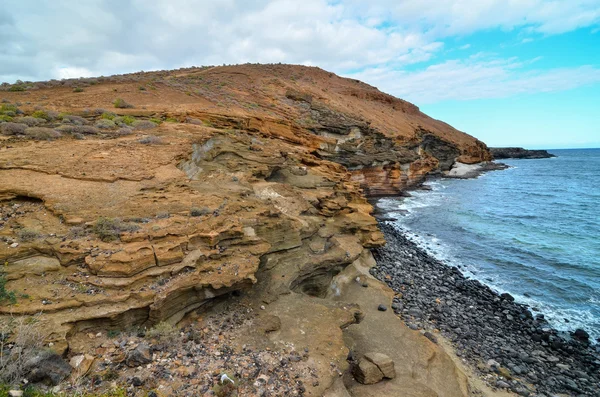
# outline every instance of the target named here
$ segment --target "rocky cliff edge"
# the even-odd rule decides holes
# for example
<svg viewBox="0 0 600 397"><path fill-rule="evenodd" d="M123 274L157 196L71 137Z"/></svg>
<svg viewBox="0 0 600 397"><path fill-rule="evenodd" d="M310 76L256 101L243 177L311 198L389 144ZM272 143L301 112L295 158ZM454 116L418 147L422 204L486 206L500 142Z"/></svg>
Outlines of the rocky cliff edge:
<svg viewBox="0 0 600 397"><path fill-rule="evenodd" d="M320 381L306 383L307 395L322 395L336 386L335 379L347 370L348 346L361 343L358 328L343 334L361 319L358 299L341 302L335 281L350 264L371 263L369 249L385 243L365 197L396 194L432 173L446 172L457 162L472 164L492 159L484 143L420 112L417 107L355 80L345 79L317 68L285 65L244 65L134 74L104 78L25 84L24 90L5 89L3 96L0 148L0 255L11 301L0 305L3 320L34 315L47 331L46 340L56 350L74 355L85 351L77 337L91 332L151 327L162 322L176 324L190 314L210 310L222 298L243 292L251 307L263 306L290 326L275 336L288 345L307 338L322 351L314 361ZM466 382L438 348L415 334L415 346L422 345L410 360L426 369L426 375L407 375L427 395L466 395ZM288 316L295 311L306 314L307 333L298 334L298 315ZM370 395L357 385L348 385L355 395Z"/></svg>

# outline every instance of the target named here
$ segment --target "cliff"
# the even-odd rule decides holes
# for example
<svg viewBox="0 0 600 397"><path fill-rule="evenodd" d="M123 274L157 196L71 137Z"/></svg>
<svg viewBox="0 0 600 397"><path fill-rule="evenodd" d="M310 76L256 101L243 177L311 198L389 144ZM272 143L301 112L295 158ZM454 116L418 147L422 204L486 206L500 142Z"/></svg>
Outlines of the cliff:
<svg viewBox="0 0 600 397"><path fill-rule="evenodd" d="M490 148L490 151L494 159L508 159L512 158L517 159L532 159L551 158L556 156L550 153L545 150L528 150L523 148L513 147L506 147L504 148Z"/></svg>
<svg viewBox="0 0 600 397"><path fill-rule="evenodd" d="M420 112L416 106L355 80L345 79L317 68L285 65L242 65L144 73L104 78L24 84L24 91L7 89L3 94L0 151L0 260L5 263L3 275L14 302L3 301L0 305L3 320L34 315L47 332L45 339L57 351L71 355L89 353L89 343L80 342L91 332L153 327L162 322L177 324L193 313L207 312L223 298L243 291L250 307L268 306L265 312L278 318L282 328L268 343L319 345L319 356L310 359L320 381L305 380L307 395L321 395L334 386L335 377L347 369L348 340L342 330L359 320L357 301L347 305L334 290L353 283L353 278L338 279L341 274L373 264L369 249L385 244L365 196L396 194L430 174L448 171L456 161L471 164L492 159L484 143ZM427 368L427 378L410 381L441 395L465 395L464 376L441 382L452 365L443 352L415 336L415 360ZM93 351L107 359L111 353L101 349ZM392 301L385 291L378 299ZM295 332L303 326L309 334Z"/></svg>

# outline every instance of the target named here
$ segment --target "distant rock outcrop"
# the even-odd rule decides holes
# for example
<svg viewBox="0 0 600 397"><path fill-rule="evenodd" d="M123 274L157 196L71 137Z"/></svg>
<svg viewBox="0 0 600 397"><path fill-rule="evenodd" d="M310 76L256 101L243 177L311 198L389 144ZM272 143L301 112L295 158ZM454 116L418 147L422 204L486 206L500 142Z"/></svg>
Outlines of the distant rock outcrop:
<svg viewBox="0 0 600 397"><path fill-rule="evenodd" d="M520 159L532 159L551 158L556 156L550 153L545 150L530 150L522 148L516 147L505 147L503 148L490 148L490 150L494 159L507 159L511 158Z"/></svg>

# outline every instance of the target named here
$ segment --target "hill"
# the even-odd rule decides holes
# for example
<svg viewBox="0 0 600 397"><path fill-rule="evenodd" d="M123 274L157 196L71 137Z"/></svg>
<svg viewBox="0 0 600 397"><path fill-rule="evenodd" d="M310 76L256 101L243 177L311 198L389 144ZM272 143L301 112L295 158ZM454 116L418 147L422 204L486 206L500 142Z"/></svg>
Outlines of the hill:
<svg viewBox="0 0 600 397"><path fill-rule="evenodd" d="M342 78L318 68L287 65L243 65L186 69L74 80L4 85L0 113L0 246L5 294L0 310L5 328L17 318L34 318L44 332L45 344L61 354L96 358L92 373L118 367L123 379L143 376L121 364L133 353L124 346L139 345L139 334L158 325L195 324L189 332L200 332L207 361L197 365L207 371L210 386L218 383L213 374L219 371L221 353L235 351L234 364L248 359L248 348L274 355L263 363L306 349L306 359L290 361L286 376L297 374L295 394L321 395L340 385L335 380L348 369L349 334L343 331L369 313L368 321L402 332L402 345L411 349L411 360L426 368L427 378L398 381L396 392L416 387L446 396L466 394L466 380L443 351L418 334L409 333L393 314L378 320L373 301L391 305L390 291L370 277L367 270L374 264L369 249L385 244L366 197L397 194L430 174L448 171L456 161L471 164L492 159L484 143L420 112L416 106L355 80ZM144 373L148 389L160 380L150 363ZM111 347L111 334L129 332L117 349ZM172 380L169 386L176 395L189 385L180 374L181 385ZM291 382L287 377L277 384L277 393L288 393ZM247 376L249 390L257 377L236 369L236 376ZM353 350L361 350L361 334L354 337ZM368 289L353 280L367 278ZM223 326L224 316L236 315ZM365 393L357 385L355 395Z"/></svg>

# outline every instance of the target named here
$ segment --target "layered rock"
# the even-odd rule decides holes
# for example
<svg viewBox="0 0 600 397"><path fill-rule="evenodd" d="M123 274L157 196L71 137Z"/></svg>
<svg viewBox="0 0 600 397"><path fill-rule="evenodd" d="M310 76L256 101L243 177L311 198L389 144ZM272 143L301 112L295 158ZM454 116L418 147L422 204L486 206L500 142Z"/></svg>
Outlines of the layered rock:
<svg viewBox="0 0 600 397"><path fill-rule="evenodd" d="M160 322L178 323L187 313L202 311L230 293L244 291L256 302L269 303L269 314L278 318L276 326L266 326L282 344L317 343L323 356L311 362L323 379L308 389L307 395L321 395L333 386L335 378L348 369L346 335L358 340L365 327L350 327L362 317L352 294L342 303L339 276L349 265L370 261L368 249L385 244L365 196L395 195L429 174L447 172L457 162L471 164L492 159L485 144L421 113L415 106L357 81L341 78L319 69L284 65L245 65L141 74L87 87L85 96L51 88L22 93L6 93L9 101L28 100L22 111L27 115L43 104L53 113L63 112L84 125L101 122L107 112L88 109L109 107L116 94L136 106L132 109L113 109L122 117L164 121L158 127L126 134L73 134L50 142L25 136L0 136L0 259L3 263L7 290L13 292L17 302L0 304L0 321L36 314L55 350L66 351L77 337L87 331L150 327ZM425 344L410 358L420 363L437 360ZM464 395L464 379L453 379L451 395ZM438 384L428 387L426 380L408 382L425 390L443 390ZM427 376L444 378L433 366ZM448 360L441 355L440 366L448 367ZM403 372L413 370L403 363ZM140 91L140 83L151 88ZM363 395L358 385L354 394Z"/></svg>

